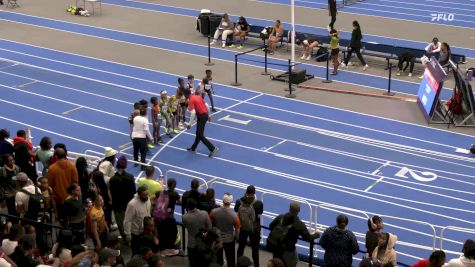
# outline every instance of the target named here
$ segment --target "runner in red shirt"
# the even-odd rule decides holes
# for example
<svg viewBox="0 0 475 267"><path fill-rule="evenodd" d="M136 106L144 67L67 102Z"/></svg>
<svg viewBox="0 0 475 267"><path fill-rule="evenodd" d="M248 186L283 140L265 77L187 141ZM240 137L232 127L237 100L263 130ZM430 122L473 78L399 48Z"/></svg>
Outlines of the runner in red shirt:
<svg viewBox="0 0 475 267"><path fill-rule="evenodd" d="M187 91L185 95L189 100L189 105L188 107L191 114L188 129L190 129L196 115L197 121L197 125L195 141L191 147L187 148L188 151L195 151L198 144L201 141L206 145L210 152L208 156L212 158L219 148L215 147L211 142L210 143L204 135L204 133L206 122L212 120L209 116L209 108L202 97L200 96L198 91L192 95Z"/></svg>

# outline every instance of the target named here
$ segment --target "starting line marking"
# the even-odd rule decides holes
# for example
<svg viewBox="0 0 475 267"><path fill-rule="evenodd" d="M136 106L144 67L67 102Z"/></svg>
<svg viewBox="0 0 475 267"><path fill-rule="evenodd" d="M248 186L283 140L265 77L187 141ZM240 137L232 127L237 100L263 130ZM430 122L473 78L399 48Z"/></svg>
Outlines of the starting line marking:
<svg viewBox="0 0 475 267"><path fill-rule="evenodd" d="M240 124L245 125L249 124L252 120L242 120L234 118L231 118L230 115L226 115L226 116L219 119L218 120L218 121L222 121L223 120L232 122Z"/></svg>

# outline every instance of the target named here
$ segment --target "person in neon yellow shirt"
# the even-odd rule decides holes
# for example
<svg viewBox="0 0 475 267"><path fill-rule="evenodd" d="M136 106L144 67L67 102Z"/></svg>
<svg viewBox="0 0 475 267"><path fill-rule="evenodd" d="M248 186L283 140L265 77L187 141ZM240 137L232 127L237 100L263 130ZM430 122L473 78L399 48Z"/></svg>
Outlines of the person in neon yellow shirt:
<svg viewBox="0 0 475 267"><path fill-rule="evenodd" d="M181 115L179 112L180 109L178 108L179 104L179 99L177 96L177 94L173 95L169 98L169 108L171 115L171 126L173 129L173 133L177 134L179 133L178 126L179 119Z"/></svg>
<svg viewBox="0 0 475 267"><path fill-rule="evenodd" d="M153 166L146 166L145 171L146 177L140 178L138 180L138 185L141 186L146 186L148 190L150 199L153 201L155 199L155 195L157 192L161 192L163 189L163 180L161 179L157 181L153 179L155 174L155 170Z"/></svg>

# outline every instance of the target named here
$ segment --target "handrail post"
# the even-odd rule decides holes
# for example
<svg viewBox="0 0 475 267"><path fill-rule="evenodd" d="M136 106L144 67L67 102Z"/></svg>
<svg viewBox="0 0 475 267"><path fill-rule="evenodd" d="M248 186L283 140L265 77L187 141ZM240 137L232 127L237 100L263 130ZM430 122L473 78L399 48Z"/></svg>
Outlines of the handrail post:
<svg viewBox="0 0 475 267"><path fill-rule="evenodd" d="M268 50L264 40L264 50L265 54L264 61L264 72L260 73L263 75L269 75L271 74L267 72L268 60Z"/></svg>
<svg viewBox="0 0 475 267"><path fill-rule="evenodd" d="M288 61L288 89L284 90L287 91L289 91L289 93L285 95L288 98L294 98L297 96L294 94L292 94L292 62L290 58Z"/></svg>
<svg viewBox="0 0 475 267"><path fill-rule="evenodd" d="M243 84L238 82L238 55L240 54L236 54L235 57L235 79L233 83L230 84L233 86L240 86Z"/></svg>
<svg viewBox="0 0 475 267"><path fill-rule="evenodd" d="M321 83L330 83L333 81L329 79L329 66L330 54L331 53L327 52L326 68L326 79L321 81L323 82Z"/></svg>
<svg viewBox="0 0 475 267"><path fill-rule="evenodd" d="M315 241L313 240L310 241L309 252L309 267L312 267L313 265L314 253L314 249Z"/></svg>
<svg viewBox="0 0 475 267"><path fill-rule="evenodd" d="M208 35L208 62L204 64L207 66L212 66L215 64L211 62L211 37L212 36Z"/></svg>
<svg viewBox="0 0 475 267"><path fill-rule="evenodd" d="M391 86L392 70L392 63L389 63L388 81L388 88L387 92L386 92L382 94L389 96L393 96L396 94L392 92L391 91Z"/></svg>

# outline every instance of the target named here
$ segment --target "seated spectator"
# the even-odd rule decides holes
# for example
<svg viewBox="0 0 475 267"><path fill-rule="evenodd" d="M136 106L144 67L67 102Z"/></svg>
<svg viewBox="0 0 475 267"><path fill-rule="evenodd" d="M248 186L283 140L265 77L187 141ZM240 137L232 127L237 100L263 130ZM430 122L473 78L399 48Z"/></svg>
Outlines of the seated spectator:
<svg viewBox="0 0 475 267"><path fill-rule="evenodd" d="M401 76L401 72L405 72L408 66L410 66L410 70L408 76L411 77L414 69L415 61L416 57L411 52L405 51L407 52L403 52L398 58L398 69L397 76ZM403 68L404 63L406 63L405 67Z"/></svg>
<svg viewBox="0 0 475 267"><path fill-rule="evenodd" d="M164 267L165 265L160 256L155 255L151 257L150 257L147 262L148 262L148 267Z"/></svg>
<svg viewBox="0 0 475 267"><path fill-rule="evenodd" d="M444 266L446 257L445 252L441 251L442 250L438 250L433 252L432 253L429 259L423 259L419 261L411 267L440 267Z"/></svg>
<svg viewBox="0 0 475 267"><path fill-rule="evenodd" d="M187 206L186 206L188 197L194 199L198 204L200 201L200 199L201 193L198 191L200 186L199 181L198 179L193 179L191 182L191 189L185 192L184 193L182 197L182 206L183 210L187 210Z"/></svg>
<svg viewBox="0 0 475 267"><path fill-rule="evenodd" d="M425 48L426 56L430 58L434 54L440 51L441 47L441 41L440 43L437 37L434 37L431 43L428 44Z"/></svg>
<svg viewBox="0 0 475 267"><path fill-rule="evenodd" d="M443 42L441 45L440 52L439 50L440 55L439 58L439 62L441 65L441 66L445 67L449 65L449 62L451 58L451 51L450 47L447 43Z"/></svg>
<svg viewBox="0 0 475 267"><path fill-rule="evenodd" d="M0 170L0 185L4 195L4 199L8 210L8 214L15 216L19 216L16 210L15 197L18 190L17 182L12 179L20 172L20 167L15 164L14 158L12 154L5 154L3 157L4 166Z"/></svg>
<svg viewBox="0 0 475 267"><path fill-rule="evenodd" d="M33 258L33 253L36 248L34 237L30 236L24 236L19 242L18 246L16 247L14 252L10 256L13 261L19 266L24 267L35 267L41 263Z"/></svg>
<svg viewBox="0 0 475 267"><path fill-rule="evenodd" d="M222 47L224 48L226 45L226 40L228 35L233 33L234 28L234 24L233 23L230 19L228 15L229 14L224 14L222 19L217 29L214 34L213 40L210 44L210 45L214 45L217 41L220 35L222 36Z"/></svg>
<svg viewBox="0 0 475 267"><path fill-rule="evenodd" d="M47 176L47 171L49 167L49 163L52 156L53 156L53 152L51 150L52 146L52 142L50 138L48 137L43 137L40 142L40 149L36 150L36 152L35 156L37 161L41 162L42 166L42 176Z"/></svg>
<svg viewBox="0 0 475 267"><path fill-rule="evenodd" d="M285 267L285 266L281 259L275 258L271 259L267 262L267 267Z"/></svg>
<svg viewBox="0 0 475 267"><path fill-rule="evenodd" d="M302 55L300 58L300 59L304 60L308 60L307 61L311 59L313 48L318 46L319 45L319 41L314 37L307 37L306 39L302 41Z"/></svg>
<svg viewBox="0 0 475 267"><path fill-rule="evenodd" d="M10 138L10 134L8 130L6 129L0 129L0 167L4 167L3 166L6 162L3 161L3 156L7 154L12 154L13 156L14 151L13 142Z"/></svg>
<svg viewBox="0 0 475 267"><path fill-rule="evenodd" d="M280 20L276 20L275 24L272 29L269 35L268 42L268 47L269 53L270 55L274 54L276 47L277 43L282 39L284 33L284 29L281 25L281 24Z"/></svg>
<svg viewBox="0 0 475 267"><path fill-rule="evenodd" d="M120 256L120 251L109 248L105 247L107 248L103 248L99 254L99 263L101 267L111 267L115 265L116 263L117 257Z"/></svg>
<svg viewBox="0 0 475 267"><path fill-rule="evenodd" d="M152 166L146 166L145 169L145 173L146 177L144 178L139 178L138 181L138 185L147 187L149 194L150 200L153 202L155 200L157 192L161 192L163 189L163 178L158 181L154 180L155 170L156 169Z"/></svg>
<svg viewBox="0 0 475 267"><path fill-rule="evenodd" d="M217 203L216 205L215 196L215 190L212 188L208 188L200 197L200 201L198 204L198 209L206 211L208 214L210 213L212 209L220 207Z"/></svg>
<svg viewBox="0 0 475 267"><path fill-rule="evenodd" d="M392 234L386 233L382 233L379 237L378 246L373 250L372 258L373 262L377 262L384 266L384 265L388 264L392 264L392 266L396 266L397 262L397 255L394 247L397 241L397 236Z"/></svg>
<svg viewBox="0 0 475 267"><path fill-rule="evenodd" d="M101 251L103 245L107 244L109 229L106 222L103 208L104 204L104 201L101 195L97 195L94 200L92 208L89 211L87 215L87 233L89 237L93 240L95 247L96 251Z"/></svg>
<svg viewBox="0 0 475 267"><path fill-rule="evenodd" d="M89 250L82 252L73 257L73 258L70 265L72 267L92 267L97 265L99 258L97 253L93 251Z"/></svg>
<svg viewBox="0 0 475 267"><path fill-rule="evenodd" d="M131 259L126 265L126 267L142 267L146 265L149 258L150 259L153 255L153 253L151 249L147 247L142 247L140 250L140 254L134 255Z"/></svg>
<svg viewBox="0 0 475 267"><path fill-rule="evenodd" d="M65 230L61 230L58 236L55 244L54 244L51 252L52 252L53 257L58 259L59 261L59 266L64 266L66 262L70 262L72 260L71 249L73 245L73 236L71 231Z"/></svg>
<svg viewBox="0 0 475 267"><path fill-rule="evenodd" d="M104 158L99 162L98 167L97 169L103 173L104 175L104 179L107 185L109 185L109 179L115 175L115 171L114 166L116 158L115 157L118 152L112 148L110 147L106 147L105 149L105 153Z"/></svg>
<svg viewBox="0 0 475 267"><path fill-rule="evenodd" d="M246 256L240 256L239 258L238 256L237 263L236 267L249 267L254 265L254 263Z"/></svg>
<svg viewBox="0 0 475 267"><path fill-rule="evenodd" d="M459 258L450 260L445 266L448 267L473 267L475 264L475 241L471 240L472 239L467 239L464 244L463 247L462 251L463 255L462 254Z"/></svg>
<svg viewBox="0 0 475 267"><path fill-rule="evenodd" d="M353 232L347 229L349 221L348 217L344 215L339 215L336 219L336 225L332 227L327 228L323 234L320 240L320 245L325 249L324 260L327 266L352 266L352 262L353 260L352 256L357 254L359 250L359 246L355 236Z"/></svg>
<svg viewBox="0 0 475 267"><path fill-rule="evenodd" d="M113 236L111 235L108 240L107 244L107 248L109 248L115 250L120 251L120 245L118 236ZM115 267L125 267L125 262L122 256L123 255L120 255L116 257L116 263L112 266Z"/></svg>
<svg viewBox="0 0 475 267"><path fill-rule="evenodd" d="M64 263L64 267L71 267L71 264L74 258L81 253L85 252L86 250L86 248L82 245L74 245L71 249L71 260L67 261ZM59 265L59 258L58 260L57 259Z"/></svg>
<svg viewBox="0 0 475 267"><path fill-rule="evenodd" d="M240 16L235 28L234 35L234 40L237 40L238 36L239 38L239 46L237 46L238 49L242 49L243 47L244 42L248 33L250 30L250 26L247 21L243 16ZM235 45L234 44L229 47L235 47Z"/></svg>
<svg viewBox="0 0 475 267"><path fill-rule="evenodd" d="M25 235L25 231L23 226L19 224L13 224L10 229L9 235L9 239L3 239L1 248L4 253L9 256L13 253L15 249L18 245L18 241Z"/></svg>
<svg viewBox="0 0 475 267"><path fill-rule="evenodd" d="M380 232L384 227L384 225L381 217L377 216L373 216L372 218L368 219L368 226L369 230L366 233L365 244L367 252L367 257L371 257L375 248L378 246Z"/></svg>
<svg viewBox="0 0 475 267"><path fill-rule="evenodd" d="M159 251L159 240L157 237L156 229L154 221L152 217L146 216L143 220L143 232L142 234L138 236L138 243L139 243L141 247L147 247L151 249L154 254L158 253Z"/></svg>

